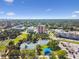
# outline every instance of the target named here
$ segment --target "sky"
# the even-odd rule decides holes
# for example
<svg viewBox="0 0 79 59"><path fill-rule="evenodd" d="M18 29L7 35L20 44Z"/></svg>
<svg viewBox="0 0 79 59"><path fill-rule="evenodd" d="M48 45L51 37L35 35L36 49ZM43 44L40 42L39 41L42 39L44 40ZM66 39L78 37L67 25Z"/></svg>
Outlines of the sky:
<svg viewBox="0 0 79 59"><path fill-rule="evenodd" d="M79 0L0 0L0 19L79 19Z"/></svg>

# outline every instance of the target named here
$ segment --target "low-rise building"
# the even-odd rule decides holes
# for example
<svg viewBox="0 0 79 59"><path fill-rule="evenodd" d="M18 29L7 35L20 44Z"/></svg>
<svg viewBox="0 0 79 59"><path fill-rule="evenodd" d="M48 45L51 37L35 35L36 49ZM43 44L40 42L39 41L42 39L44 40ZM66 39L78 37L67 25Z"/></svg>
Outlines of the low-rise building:
<svg viewBox="0 0 79 59"><path fill-rule="evenodd" d="M79 32L77 31L69 31L67 32L63 30L64 31L56 31L56 35L59 37L70 39L72 39L79 40Z"/></svg>
<svg viewBox="0 0 79 59"><path fill-rule="evenodd" d="M37 31L36 27L32 26L31 26L27 28L27 33L37 32Z"/></svg>
<svg viewBox="0 0 79 59"><path fill-rule="evenodd" d="M12 29L23 30L26 28L22 25L18 25L13 27L12 28Z"/></svg>

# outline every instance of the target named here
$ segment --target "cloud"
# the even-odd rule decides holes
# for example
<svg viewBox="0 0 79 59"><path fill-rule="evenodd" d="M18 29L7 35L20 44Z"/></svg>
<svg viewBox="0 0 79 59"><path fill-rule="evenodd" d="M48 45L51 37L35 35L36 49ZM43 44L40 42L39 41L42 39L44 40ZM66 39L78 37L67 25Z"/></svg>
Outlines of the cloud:
<svg viewBox="0 0 79 59"><path fill-rule="evenodd" d="M74 11L73 14L79 14L79 11Z"/></svg>
<svg viewBox="0 0 79 59"><path fill-rule="evenodd" d="M52 9L46 9L46 12L48 12L52 11Z"/></svg>
<svg viewBox="0 0 79 59"><path fill-rule="evenodd" d="M5 14L8 16L14 16L16 14L13 12L9 12Z"/></svg>
<svg viewBox="0 0 79 59"><path fill-rule="evenodd" d="M7 3L13 3L15 1L13 0L3 0Z"/></svg>
<svg viewBox="0 0 79 59"><path fill-rule="evenodd" d="M75 14L73 14L72 17L75 18L78 16Z"/></svg>
<svg viewBox="0 0 79 59"><path fill-rule="evenodd" d="M75 11L75 13L79 13L79 11Z"/></svg>
<svg viewBox="0 0 79 59"><path fill-rule="evenodd" d="M72 16L70 17L75 18L79 18L78 15L79 17L79 11L73 11L72 14Z"/></svg>

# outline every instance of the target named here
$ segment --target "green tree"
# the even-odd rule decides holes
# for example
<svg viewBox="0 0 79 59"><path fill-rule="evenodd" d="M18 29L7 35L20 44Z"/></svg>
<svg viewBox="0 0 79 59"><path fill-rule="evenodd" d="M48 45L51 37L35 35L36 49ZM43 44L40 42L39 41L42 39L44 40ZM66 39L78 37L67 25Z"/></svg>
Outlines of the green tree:
<svg viewBox="0 0 79 59"><path fill-rule="evenodd" d="M16 49L16 46L15 46L13 41L10 41L7 47L6 46L7 50L6 48L6 53L9 57L9 59L14 59L12 58L16 59L19 59L19 52L20 54L19 50ZM15 56L16 56L16 57L15 58Z"/></svg>
<svg viewBox="0 0 79 59"><path fill-rule="evenodd" d="M42 47L39 45L36 46L37 54L40 55L41 55Z"/></svg>
<svg viewBox="0 0 79 59"><path fill-rule="evenodd" d="M60 59L68 59L67 56L67 52L64 50L59 50L58 52L57 50L57 54L59 58Z"/></svg>
<svg viewBox="0 0 79 59"><path fill-rule="evenodd" d="M57 45L60 43L56 40L49 40L51 41L47 44L49 48L50 48L55 51L55 50L59 50L61 48Z"/></svg>
<svg viewBox="0 0 79 59"><path fill-rule="evenodd" d="M50 58L51 59L57 59L53 51Z"/></svg>

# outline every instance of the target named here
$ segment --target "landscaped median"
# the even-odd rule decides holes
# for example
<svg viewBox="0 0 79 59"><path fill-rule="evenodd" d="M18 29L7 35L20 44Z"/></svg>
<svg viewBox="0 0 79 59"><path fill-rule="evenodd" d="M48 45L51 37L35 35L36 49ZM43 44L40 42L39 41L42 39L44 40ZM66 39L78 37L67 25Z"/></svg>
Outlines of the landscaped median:
<svg viewBox="0 0 79 59"><path fill-rule="evenodd" d="M67 42L77 44L79 44L79 41L72 40L64 39L60 41Z"/></svg>

